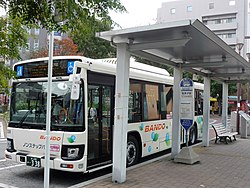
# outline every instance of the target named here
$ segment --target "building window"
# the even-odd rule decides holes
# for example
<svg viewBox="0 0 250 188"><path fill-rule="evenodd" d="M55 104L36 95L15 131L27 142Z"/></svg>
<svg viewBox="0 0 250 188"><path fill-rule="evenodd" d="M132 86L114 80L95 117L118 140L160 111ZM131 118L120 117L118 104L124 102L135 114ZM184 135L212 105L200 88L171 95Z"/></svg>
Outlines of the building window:
<svg viewBox="0 0 250 188"><path fill-rule="evenodd" d="M26 30L27 30L28 35L31 35L31 29L27 28Z"/></svg>
<svg viewBox="0 0 250 188"><path fill-rule="evenodd" d="M236 33L234 32L230 33L220 33L216 35L222 39L236 38Z"/></svg>
<svg viewBox="0 0 250 188"><path fill-rule="evenodd" d="M27 51L31 50L30 49L30 40L28 40L26 44L27 45L26 50Z"/></svg>
<svg viewBox="0 0 250 188"><path fill-rule="evenodd" d="M232 33L230 33L226 36L229 38L234 38L234 34Z"/></svg>
<svg viewBox="0 0 250 188"><path fill-rule="evenodd" d="M39 39L34 39L34 50L38 50L39 48Z"/></svg>
<svg viewBox="0 0 250 188"><path fill-rule="evenodd" d="M39 28L35 28L35 35L39 35L40 29Z"/></svg>
<svg viewBox="0 0 250 188"><path fill-rule="evenodd" d="M172 8L170 11L171 14L175 14L176 10L175 8Z"/></svg>
<svg viewBox="0 0 250 188"><path fill-rule="evenodd" d="M214 9L214 3L209 3L209 9Z"/></svg>
<svg viewBox="0 0 250 188"><path fill-rule="evenodd" d="M221 24L222 22L222 20L218 19L216 21L215 19L215 24Z"/></svg>
<svg viewBox="0 0 250 188"><path fill-rule="evenodd" d="M187 6L187 12L192 12L192 6Z"/></svg>
<svg viewBox="0 0 250 188"><path fill-rule="evenodd" d="M230 6L235 6L235 0L230 0L229 3Z"/></svg>
<svg viewBox="0 0 250 188"><path fill-rule="evenodd" d="M233 22L233 18L228 18L227 21L227 23L232 23Z"/></svg>

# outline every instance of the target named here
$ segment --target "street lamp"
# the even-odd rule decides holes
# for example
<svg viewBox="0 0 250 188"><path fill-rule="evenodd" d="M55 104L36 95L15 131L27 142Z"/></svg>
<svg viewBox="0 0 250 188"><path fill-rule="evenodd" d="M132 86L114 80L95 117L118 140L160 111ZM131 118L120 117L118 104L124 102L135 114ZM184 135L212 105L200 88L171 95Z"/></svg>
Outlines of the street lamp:
<svg viewBox="0 0 250 188"><path fill-rule="evenodd" d="M240 125L239 126L240 122L240 117L239 113L240 109L240 104L241 88L241 83L237 83L237 119L236 130L239 134L240 132L239 127ZM236 47L238 50L239 55L241 55L241 51L244 45L243 43L238 43L237 42Z"/></svg>
<svg viewBox="0 0 250 188"><path fill-rule="evenodd" d="M241 56L241 49L243 48L244 44L245 43L237 43L236 46L237 50L238 48L238 52Z"/></svg>

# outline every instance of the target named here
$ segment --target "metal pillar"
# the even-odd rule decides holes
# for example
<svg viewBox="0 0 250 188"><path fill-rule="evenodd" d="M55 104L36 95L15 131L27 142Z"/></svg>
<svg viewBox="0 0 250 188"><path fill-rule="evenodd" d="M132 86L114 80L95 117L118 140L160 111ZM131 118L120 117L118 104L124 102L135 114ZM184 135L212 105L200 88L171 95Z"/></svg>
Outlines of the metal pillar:
<svg viewBox="0 0 250 188"><path fill-rule="evenodd" d="M237 83L237 119L236 126L236 130L240 135L240 115L239 113L240 109L240 105L241 89L241 83ZM238 42L236 45L236 47L238 50L239 55L241 55L241 49L243 48L244 44L243 42Z"/></svg>
<svg viewBox="0 0 250 188"><path fill-rule="evenodd" d="M204 77L204 93L203 110L203 115L204 121L203 119L202 134L202 145L205 146L209 146L209 128L210 110L210 91L211 79L207 77Z"/></svg>
<svg viewBox="0 0 250 188"><path fill-rule="evenodd" d="M115 118L114 122L113 143L113 162L112 181L116 183L122 183L126 181L126 167L127 145L127 135L128 113L128 106L129 84L129 64L130 54L127 50L127 44L117 44L117 60L116 79L116 83L115 106Z"/></svg>
<svg viewBox="0 0 250 188"><path fill-rule="evenodd" d="M174 67L174 77L173 96L173 111L172 132L172 144L171 157L174 158L180 151L180 130L180 119L179 115L180 109L180 87L179 85L182 78L182 69Z"/></svg>
<svg viewBox="0 0 250 188"><path fill-rule="evenodd" d="M247 101L246 109L246 113L249 114L249 105L248 105L250 101L250 97L249 92L250 92L249 87L250 87L250 83L249 82L245 85L247 85L247 98L246 103Z"/></svg>
<svg viewBox="0 0 250 188"><path fill-rule="evenodd" d="M224 82L223 83L223 89L222 93L223 91L222 98L222 122L225 127L227 127L228 110L228 84Z"/></svg>
<svg viewBox="0 0 250 188"><path fill-rule="evenodd" d="M240 113L239 115L240 107L241 93L241 83L237 83L237 117L236 126L236 130L240 135Z"/></svg>
<svg viewBox="0 0 250 188"><path fill-rule="evenodd" d="M250 110L249 106L250 100L250 92L249 94L250 90L250 87L249 89L250 85L250 82L248 82L247 87L247 113L249 116L249 110ZM248 57L248 61L250 64L250 53L247 53L246 56ZM250 44L249 45L250 47Z"/></svg>
<svg viewBox="0 0 250 188"><path fill-rule="evenodd" d="M48 71L48 84L47 99L47 103L46 122L46 127L45 146L45 156L44 175L44 188L49 188L50 178L50 135L51 117L51 101L52 85L52 81L53 63L53 57L54 39L54 31L51 31L49 37L49 52Z"/></svg>

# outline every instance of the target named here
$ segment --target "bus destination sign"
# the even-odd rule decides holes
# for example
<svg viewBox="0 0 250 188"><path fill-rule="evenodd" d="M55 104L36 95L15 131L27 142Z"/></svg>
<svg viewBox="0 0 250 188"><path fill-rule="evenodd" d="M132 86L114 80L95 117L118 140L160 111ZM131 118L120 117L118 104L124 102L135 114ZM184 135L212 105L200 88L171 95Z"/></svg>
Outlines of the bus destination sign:
<svg viewBox="0 0 250 188"><path fill-rule="evenodd" d="M30 78L47 77L48 75L48 62L47 60L45 61L36 61L32 63L28 63L18 64L14 67L14 69L17 73L17 77L20 78ZM76 61L81 61L77 59L72 60L70 59L65 59L59 60L61 59L57 60L53 60L53 77L63 76L67 76L73 73L74 63Z"/></svg>

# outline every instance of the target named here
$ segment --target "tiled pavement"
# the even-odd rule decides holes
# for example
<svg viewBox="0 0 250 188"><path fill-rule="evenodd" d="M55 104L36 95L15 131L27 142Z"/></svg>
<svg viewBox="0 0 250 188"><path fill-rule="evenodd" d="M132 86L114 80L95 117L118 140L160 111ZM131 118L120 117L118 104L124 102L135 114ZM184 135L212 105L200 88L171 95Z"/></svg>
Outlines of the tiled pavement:
<svg viewBox="0 0 250 188"><path fill-rule="evenodd" d="M250 188L250 137L247 139L236 138L238 140L228 144L220 143L214 144L214 141L210 141L210 147L203 147L199 145L193 147L194 151L200 156L200 162L196 164L190 165L175 163L167 156L149 164L141 165L127 170L126 182L121 184L112 183L110 176L98 181L93 181L89 185L87 181L83 184L79 184L72 187L97 188L159 188L157 187L166 188L201 188L205 187L210 188ZM210 129L210 138L214 138L214 133L212 129Z"/></svg>
<svg viewBox="0 0 250 188"><path fill-rule="evenodd" d="M200 144L193 147L193 149L200 157L200 162L190 165L175 163L171 160L170 155L155 161L155 162L127 170L126 182L121 184L112 183L112 178L108 177L88 184L89 183L82 184L82 186L78 185L77 187L92 188L156 188L160 187L163 188L201 188L205 187L210 188L250 188L250 137L247 139L241 139L239 134L237 140L227 144L218 142L216 145L211 139L209 147L204 147ZM210 138L215 137L214 131L210 128Z"/></svg>
<svg viewBox="0 0 250 188"><path fill-rule="evenodd" d="M209 147L203 147L200 145L193 147L194 151L200 156L200 162L196 164L190 165L175 163L168 157L156 161L152 163L129 170L127 172L126 182L122 184L116 184L111 182L111 177L83 186L86 188L116 188L120 187L125 188L135 188L139 187L146 188L166 187L173 188L198 188L202 187L217 188L250 188L250 139L243 139L237 138L237 141L228 144L220 143L215 144L212 140Z"/></svg>

